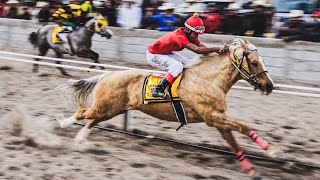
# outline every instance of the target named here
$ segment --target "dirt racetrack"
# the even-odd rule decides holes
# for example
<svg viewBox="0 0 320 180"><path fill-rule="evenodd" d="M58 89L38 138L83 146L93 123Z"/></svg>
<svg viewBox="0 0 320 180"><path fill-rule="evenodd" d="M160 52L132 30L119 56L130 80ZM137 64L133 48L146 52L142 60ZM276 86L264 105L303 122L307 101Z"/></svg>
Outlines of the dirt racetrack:
<svg viewBox="0 0 320 180"><path fill-rule="evenodd" d="M54 88L68 80L54 68L40 66L40 73L35 74L31 72L32 65L28 64L1 61L0 68L0 155L0 179L122 179L160 179L184 180L193 179L212 179L216 180L225 179L251 179L241 169L236 158L197 149L149 139L144 139L122 134L93 130L85 147L74 146L73 139L80 127L75 125L65 129L60 129L55 119L57 115L62 114L67 117L71 116L74 112L71 106ZM272 94L268 96L262 96L257 92L249 91L231 90L228 97L228 112L231 116L248 125L259 135L270 143L282 149L286 153L282 158L320 165L320 115L319 111L320 99L286 95ZM166 137L186 142L208 146L227 148L227 145L216 129L210 128L203 124L191 124L176 132L178 123L162 121L135 111L129 113L129 131L142 132L157 136ZM303 168L292 165L278 165L273 163L251 160L264 179L313 180L320 179L320 170ZM263 151L249 138L234 132L239 143L246 152L265 155ZM123 114L107 122L101 124L101 126L114 127L121 129L123 125ZM95 75L95 73L68 70L76 79L85 78Z"/></svg>

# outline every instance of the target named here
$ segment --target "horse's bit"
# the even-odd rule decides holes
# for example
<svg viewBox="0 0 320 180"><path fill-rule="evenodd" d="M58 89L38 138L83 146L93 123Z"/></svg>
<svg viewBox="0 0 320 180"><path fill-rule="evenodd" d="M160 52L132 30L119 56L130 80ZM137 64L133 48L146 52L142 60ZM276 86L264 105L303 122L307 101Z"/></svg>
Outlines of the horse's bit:
<svg viewBox="0 0 320 180"><path fill-rule="evenodd" d="M233 53L235 60L231 58L229 51L228 53L228 57L231 62L233 65L238 71L240 73L247 78L247 80L250 84L254 86L254 90L256 90L261 83L256 79L258 76L264 73L266 73L269 71L263 71L256 74L254 74L251 65L250 67L250 62L248 57L251 52L256 51L258 50L254 49L256 50L250 50L244 51L242 57L240 61L239 59L235 53L236 49L235 49ZM249 70L243 67L243 64L244 58L247 62Z"/></svg>

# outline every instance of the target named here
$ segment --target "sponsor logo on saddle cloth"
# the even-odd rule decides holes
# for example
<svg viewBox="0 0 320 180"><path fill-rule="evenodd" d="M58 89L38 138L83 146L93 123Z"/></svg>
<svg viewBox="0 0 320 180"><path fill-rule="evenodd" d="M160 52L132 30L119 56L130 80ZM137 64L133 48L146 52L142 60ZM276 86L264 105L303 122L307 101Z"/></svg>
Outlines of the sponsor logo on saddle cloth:
<svg viewBox="0 0 320 180"><path fill-rule="evenodd" d="M174 100L180 101L180 99L177 92L177 89L180 83L182 75L180 74L176 79L174 83L171 87L172 88L166 88L165 93L171 98L167 99L163 99L162 97L153 97L152 94L152 89L156 87L159 83L163 77L164 76L158 76L150 75L145 78L143 89L143 103L145 104L152 103L167 102L171 102ZM170 90L171 92L171 93L169 92Z"/></svg>
<svg viewBox="0 0 320 180"><path fill-rule="evenodd" d="M63 31L65 33L71 32L67 30L63 30L65 29L59 26L56 26L52 31L52 43L63 43L63 41L57 36L58 34L59 33Z"/></svg>

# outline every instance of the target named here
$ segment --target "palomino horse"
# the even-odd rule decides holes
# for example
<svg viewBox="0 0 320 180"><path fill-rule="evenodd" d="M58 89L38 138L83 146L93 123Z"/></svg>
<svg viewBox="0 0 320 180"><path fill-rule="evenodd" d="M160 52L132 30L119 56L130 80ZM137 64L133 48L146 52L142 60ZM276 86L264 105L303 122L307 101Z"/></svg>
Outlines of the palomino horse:
<svg viewBox="0 0 320 180"><path fill-rule="evenodd" d="M96 33L106 38L110 39L113 34L111 30L107 29L108 23L106 19L103 16L99 15L86 22L85 26L78 28L80 29L75 30L68 35L68 43L52 43L52 30L58 25L47 25L38 30L38 32L32 32L29 37L29 41L36 47L38 47L38 56L45 56L49 49L53 49L56 54L56 57L61 58L63 54L75 55L79 57L90 58L96 63L100 63L98 59L100 55L91 50L92 41L92 36ZM62 74L68 76L67 72L62 68L58 67ZM33 72L38 72L38 65L34 64ZM56 64L61 64L58 60ZM41 59L36 59L37 62ZM92 69L95 66L91 66Z"/></svg>
<svg viewBox="0 0 320 180"><path fill-rule="evenodd" d="M208 126L217 128L223 137L229 144L238 157L242 168L251 175L257 176L256 172L250 162L244 155L233 136L232 131L237 131L251 138L263 149L267 151L272 155L278 153L276 149L258 136L247 126L226 115L227 106L226 101L226 97L229 90L238 80L243 79L247 81L263 94L267 95L272 92L274 84L267 71L256 47L248 41L244 41L240 39L234 39L229 42L229 50L226 54L220 55L214 54L200 57L194 65L184 71L182 80L178 89L178 93L184 106L187 118L189 123L196 123L205 122ZM72 91L75 102L81 107L73 116L67 119L60 118L57 119L62 129L79 120L89 119L85 127L80 130L75 138L76 142L81 143L85 141L90 132L92 127L99 123L129 110L138 110L155 117L163 120L176 121L176 116L171 103L148 104L142 104L142 89L144 80L148 73L134 70L123 71L107 72L104 74L81 80L70 80L68 84L59 86L65 91ZM90 108L87 104L88 96L93 90L93 103Z"/></svg>

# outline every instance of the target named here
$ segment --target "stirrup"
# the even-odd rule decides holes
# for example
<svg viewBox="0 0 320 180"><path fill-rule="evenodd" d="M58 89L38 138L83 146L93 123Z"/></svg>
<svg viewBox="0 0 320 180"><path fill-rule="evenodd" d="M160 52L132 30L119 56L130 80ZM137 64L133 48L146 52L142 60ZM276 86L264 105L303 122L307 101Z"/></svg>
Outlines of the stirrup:
<svg viewBox="0 0 320 180"><path fill-rule="evenodd" d="M166 97L166 93L162 92L156 93L157 92L152 92L152 96L155 97L160 97L165 98ZM161 94L160 95L160 93L161 93Z"/></svg>

